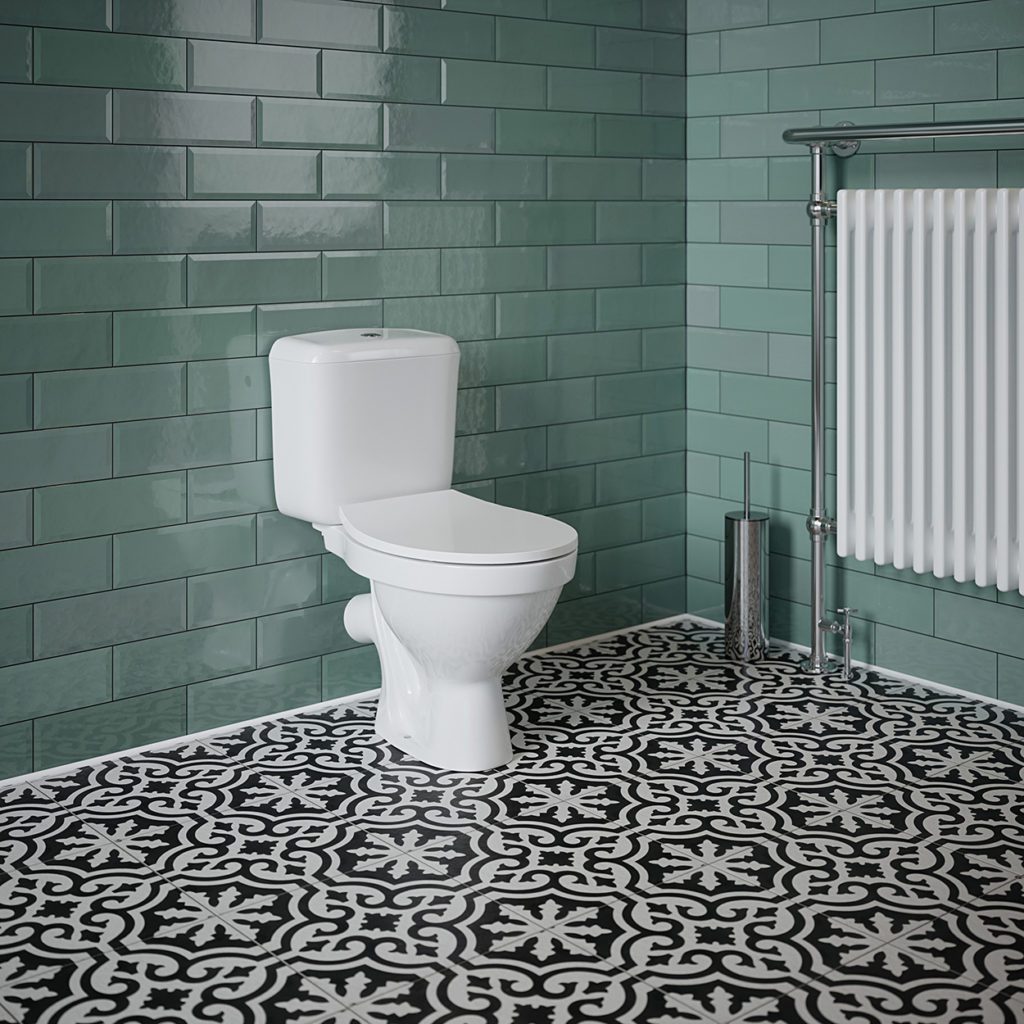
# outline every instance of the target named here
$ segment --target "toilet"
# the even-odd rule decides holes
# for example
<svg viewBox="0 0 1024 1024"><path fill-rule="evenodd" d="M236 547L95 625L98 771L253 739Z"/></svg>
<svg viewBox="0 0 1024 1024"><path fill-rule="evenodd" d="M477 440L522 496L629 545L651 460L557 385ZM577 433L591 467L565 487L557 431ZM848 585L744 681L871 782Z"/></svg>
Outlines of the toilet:
<svg viewBox="0 0 1024 1024"><path fill-rule="evenodd" d="M407 754L434 767L469 772L484 771L509 762L512 750L501 685L502 672L530 645L549 617L563 587L574 576L578 537L572 527L546 516L500 506L451 489L459 351L452 337L423 331L387 328L326 331L278 338L269 352L276 501L282 513L312 523L323 535L325 547L370 582L370 593L354 597L345 608L343 624L354 640L375 644L381 663L382 683L376 721L377 733Z"/></svg>

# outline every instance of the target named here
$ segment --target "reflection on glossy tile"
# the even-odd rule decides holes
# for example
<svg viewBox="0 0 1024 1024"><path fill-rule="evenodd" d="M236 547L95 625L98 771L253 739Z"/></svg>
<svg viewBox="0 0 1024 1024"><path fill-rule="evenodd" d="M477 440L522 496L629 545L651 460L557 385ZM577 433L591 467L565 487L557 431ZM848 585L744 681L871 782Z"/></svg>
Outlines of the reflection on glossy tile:
<svg viewBox="0 0 1024 1024"><path fill-rule="evenodd" d="M185 89L185 42L179 39L165 39L150 35L104 34L46 29L37 29L34 34L34 81L41 84L119 87L137 89Z"/></svg>
<svg viewBox="0 0 1024 1024"><path fill-rule="evenodd" d="M331 252L324 255L324 297L334 299L406 296L435 294L439 291L440 255L436 249L403 249L394 251L376 250L365 252Z"/></svg>
<svg viewBox="0 0 1024 1024"><path fill-rule="evenodd" d="M188 150L188 162L190 198L315 198L319 195L319 155L316 151L296 150L235 150L202 147Z"/></svg>
<svg viewBox="0 0 1024 1024"><path fill-rule="evenodd" d="M118 424L114 427L114 473L119 476L245 461L253 459L255 443L252 412L231 412L225 413L131 422Z"/></svg>
<svg viewBox="0 0 1024 1024"><path fill-rule="evenodd" d="M34 187L36 196L48 198L184 199L186 194L186 164L184 148L175 146L124 146L45 144L34 146Z"/></svg>
<svg viewBox="0 0 1024 1024"><path fill-rule="evenodd" d="M317 91L318 50L278 46L266 47L253 44L221 42L191 38L188 42L188 86L191 91L293 96L315 96ZM332 57L344 56L329 50Z"/></svg>
<svg viewBox="0 0 1024 1024"><path fill-rule="evenodd" d="M193 144L210 145L251 145L255 143L253 128L254 101L251 97L231 96L214 96L118 90L113 97L114 139L120 143L153 143L179 145Z"/></svg>
<svg viewBox="0 0 1024 1024"><path fill-rule="evenodd" d="M34 299L36 312L73 312L110 309L136 309L184 306L184 256L112 256L41 259L35 261Z"/></svg>
<svg viewBox="0 0 1024 1024"><path fill-rule="evenodd" d="M289 147L309 147L317 149L378 149L382 146L381 105L349 102L260 97L258 101L258 141L261 146Z"/></svg>
<svg viewBox="0 0 1024 1024"><path fill-rule="evenodd" d="M343 153L327 151L322 155L323 179L323 198L328 199L440 199L440 156L436 154L412 153Z"/></svg>
<svg viewBox="0 0 1024 1024"><path fill-rule="evenodd" d="M380 50L380 9L375 5L347 2L343 0L261 0L261 18L258 38L263 42L334 47L356 50Z"/></svg>
<svg viewBox="0 0 1024 1024"><path fill-rule="evenodd" d="M146 363L252 355L255 350L256 310L251 306L201 310L172 310L125 312L114 315L114 362L118 364Z"/></svg>
<svg viewBox="0 0 1024 1024"><path fill-rule="evenodd" d="M263 201L258 204L258 227L259 249L272 251L364 248L379 248L382 243L382 208L379 203L361 202L320 202L316 203ZM262 300L274 301L268 293Z"/></svg>
<svg viewBox="0 0 1024 1024"><path fill-rule="evenodd" d="M193 36L243 40L250 40L255 38L255 13L253 5L245 0L226 0L213 4L195 0L113 0L114 14L114 30L121 32L138 32L156 35Z"/></svg>
<svg viewBox="0 0 1024 1024"><path fill-rule="evenodd" d="M435 103L441 100L441 63L439 58L378 53L324 50L322 57L323 94L325 98L423 103Z"/></svg>

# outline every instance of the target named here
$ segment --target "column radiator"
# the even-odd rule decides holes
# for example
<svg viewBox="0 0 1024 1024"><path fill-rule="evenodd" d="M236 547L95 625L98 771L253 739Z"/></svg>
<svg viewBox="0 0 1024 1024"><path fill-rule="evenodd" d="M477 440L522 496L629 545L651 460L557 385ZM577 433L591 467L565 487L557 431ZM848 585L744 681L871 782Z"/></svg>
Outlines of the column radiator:
<svg viewBox="0 0 1024 1024"><path fill-rule="evenodd" d="M843 190L837 194L837 553L846 556L1023 593L1024 483L1024 351L1024 189L919 189L911 190Z"/></svg>

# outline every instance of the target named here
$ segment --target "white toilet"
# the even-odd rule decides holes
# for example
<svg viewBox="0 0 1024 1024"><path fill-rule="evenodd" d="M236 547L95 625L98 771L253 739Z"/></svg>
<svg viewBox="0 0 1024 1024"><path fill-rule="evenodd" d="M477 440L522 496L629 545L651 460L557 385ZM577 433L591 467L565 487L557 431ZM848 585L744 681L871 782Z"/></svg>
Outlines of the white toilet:
<svg viewBox="0 0 1024 1024"><path fill-rule="evenodd" d="M326 548L371 582L371 594L354 597L345 608L344 624L354 640L376 644L382 667L382 687L377 716L377 732L397 747L432 766L462 771L482 771L508 762L512 752L501 687L502 671L529 646L548 618L564 584L574 576L577 532L555 519L482 501L451 489L459 350L450 336L395 328L327 331L279 338L270 351L275 491L280 512L312 523L322 532Z"/></svg>

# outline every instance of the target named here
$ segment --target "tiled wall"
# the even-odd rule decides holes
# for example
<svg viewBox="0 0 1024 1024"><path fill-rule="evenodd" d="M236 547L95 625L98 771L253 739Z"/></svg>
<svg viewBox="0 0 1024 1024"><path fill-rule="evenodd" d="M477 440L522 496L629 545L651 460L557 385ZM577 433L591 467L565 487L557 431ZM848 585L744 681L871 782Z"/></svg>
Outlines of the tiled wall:
<svg viewBox="0 0 1024 1024"><path fill-rule="evenodd" d="M742 499L742 453L751 450L753 498L772 509L772 632L805 645L810 642L809 543L803 522L810 503L810 231L805 206L811 183L807 149L782 143L783 129L849 120L859 124L1024 117L1024 1L1014 0L932 4L924 0L688 0L688 536L689 610L721 615L721 517ZM1024 689L1024 604L1018 596L832 557L826 580L828 607L857 606L855 655L871 662L1023 704ZM866 145L848 161L828 160L829 196L839 187L1024 186L1024 141L971 140ZM834 473L835 431L829 430L826 451ZM834 387L829 388L828 424L834 427ZM834 290L834 248L828 249L830 289ZM829 475L828 508L834 512L834 477ZM830 295L828 322L832 333L835 309Z"/></svg>
<svg viewBox="0 0 1024 1024"><path fill-rule="evenodd" d="M542 641L567 639L680 611L684 600L683 224L684 0L444 0L389 4L339 0L0 0L0 546L0 775L14 774L325 699L375 684L373 650L354 648L341 627L343 602L366 584L323 550L318 533L276 513L272 485L266 352L281 333L370 325L409 326L451 333L463 344L456 480L476 495L564 517L581 531L580 567Z"/></svg>

